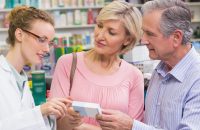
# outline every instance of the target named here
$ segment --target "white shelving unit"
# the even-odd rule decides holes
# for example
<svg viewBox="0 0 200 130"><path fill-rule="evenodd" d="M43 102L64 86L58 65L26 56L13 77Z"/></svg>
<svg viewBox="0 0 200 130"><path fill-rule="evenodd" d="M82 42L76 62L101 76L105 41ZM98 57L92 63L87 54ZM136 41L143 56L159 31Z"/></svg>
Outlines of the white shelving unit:
<svg viewBox="0 0 200 130"><path fill-rule="evenodd" d="M200 38L193 38L190 40L194 42L199 41L200 43Z"/></svg>
<svg viewBox="0 0 200 130"><path fill-rule="evenodd" d="M81 29L94 28L95 26L95 24L90 24L86 25L75 25L65 26L55 27L55 29L59 31L59 30L66 29L78 29L76 28ZM7 32L8 30L8 28L0 28L0 32Z"/></svg>
<svg viewBox="0 0 200 130"><path fill-rule="evenodd" d="M192 23L200 23L200 19L194 19L193 18Z"/></svg>
<svg viewBox="0 0 200 130"><path fill-rule="evenodd" d="M65 10L69 10L82 9L100 9L104 6L78 6L74 7L59 7L55 8L45 9L43 9L47 11L51 11L60 10L58 11Z"/></svg>
<svg viewBox="0 0 200 130"><path fill-rule="evenodd" d="M190 6L200 6L200 2L188 2L186 3Z"/></svg>
<svg viewBox="0 0 200 130"><path fill-rule="evenodd" d="M54 28L58 30L61 29L78 29L76 28L81 29L87 28L85 29L90 28L94 28L95 26L95 24L88 24L86 25L76 25L64 26L56 27Z"/></svg>
<svg viewBox="0 0 200 130"><path fill-rule="evenodd" d="M91 33L91 31L92 33L95 26L95 24L81 24L79 25L73 25L59 26L55 27L56 31L56 33L60 34L64 33L65 34L71 32L72 34L75 33L79 33L77 34L84 33L87 31ZM59 7L46 9L42 9L51 13L53 13L55 11L64 12L78 10L84 10L93 9L91 10L96 11L102 8L104 6L78 6L74 7ZM0 28L0 38L1 36L0 42L1 40L3 44L3 40L4 42L7 36L7 33L8 29L6 28ZM0 9L0 14L5 14L12 10L10 9Z"/></svg>

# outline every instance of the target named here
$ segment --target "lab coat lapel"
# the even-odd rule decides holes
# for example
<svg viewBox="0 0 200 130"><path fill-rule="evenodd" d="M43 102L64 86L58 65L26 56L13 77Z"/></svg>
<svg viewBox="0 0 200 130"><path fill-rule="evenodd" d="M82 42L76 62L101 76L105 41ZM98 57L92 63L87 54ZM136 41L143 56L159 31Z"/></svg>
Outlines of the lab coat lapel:
<svg viewBox="0 0 200 130"><path fill-rule="evenodd" d="M16 91L16 95L15 98L16 96L21 103L21 97L20 96L21 94L18 88L15 77L14 76L11 69L10 68L4 56L1 55L0 58L0 62L1 60L0 65L2 68L4 70L10 73L6 73L8 74L3 76L6 76L9 80L9 82L13 85L9 86L14 88L13 89Z"/></svg>
<svg viewBox="0 0 200 130"><path fill-rule="evenodd" d="M23 109L33 108L35 106L34 101L31 95L31 93L28 82L27 80L24 85L23 93L22 97L21 102L23 106ZM28 97L30 98L27 98Z"/></svg>

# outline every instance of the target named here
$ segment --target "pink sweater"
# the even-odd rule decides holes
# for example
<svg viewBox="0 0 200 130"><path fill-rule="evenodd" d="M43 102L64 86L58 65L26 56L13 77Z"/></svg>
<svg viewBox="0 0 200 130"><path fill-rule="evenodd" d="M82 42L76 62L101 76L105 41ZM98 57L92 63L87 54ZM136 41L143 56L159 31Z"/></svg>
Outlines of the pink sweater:
<svg viewBox="0 0 200 130"><path fill-rule="evenodd" d="M119 110L129 115L133 118L139 120L143 119L144 95L144 87L143 76L141 72L137 68L123 60L122 59L121 65L118 71L111 75L104 76L96 74L90 71L87 67L84 62L83 56L84 52L78 52L77 55L77 67L74 78L71 92L71 96L73 100L91 102L100 104L101 108L106 109L112 109ZM54 74L51 86L51 90L50 97L69 97L69 79L70 71L72 60L72 54L68 54L63 56L58 60L56 68ZM85 117L84 122L91 124L97 125L95 119Z"/></svg>

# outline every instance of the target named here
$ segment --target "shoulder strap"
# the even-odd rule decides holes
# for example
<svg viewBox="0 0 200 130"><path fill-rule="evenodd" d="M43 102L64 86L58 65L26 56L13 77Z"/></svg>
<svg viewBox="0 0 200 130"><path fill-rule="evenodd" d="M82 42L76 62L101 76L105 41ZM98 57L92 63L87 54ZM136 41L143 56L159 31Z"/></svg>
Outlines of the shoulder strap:
<svg viewBox="0 0 200 130"><path fill-rule="evenodd" d="M72 88L73 80L76 68L77 62L77 55L74 51L72 54L73 56L71 68L70 75L70 83L69 94L69 96Z"/></svg>

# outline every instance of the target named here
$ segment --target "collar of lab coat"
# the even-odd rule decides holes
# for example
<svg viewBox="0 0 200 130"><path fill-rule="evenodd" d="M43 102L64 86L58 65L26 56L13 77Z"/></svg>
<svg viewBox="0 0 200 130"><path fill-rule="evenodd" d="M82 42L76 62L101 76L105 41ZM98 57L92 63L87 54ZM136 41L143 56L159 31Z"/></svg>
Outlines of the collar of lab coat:
<svg viewBox="0 0 200 130"><path fill-rule="evenodd" d="M0 64L0 68L1 66L3 70L4 69L6 71L12 72L12 71L7 62L5 57L2 55L0 55L0 62L1 60Z"/></svg>

